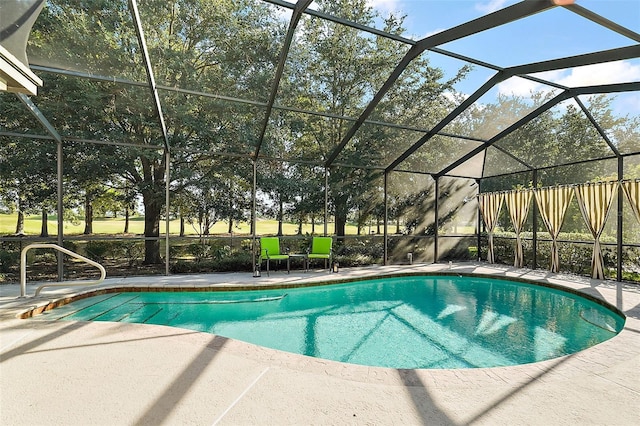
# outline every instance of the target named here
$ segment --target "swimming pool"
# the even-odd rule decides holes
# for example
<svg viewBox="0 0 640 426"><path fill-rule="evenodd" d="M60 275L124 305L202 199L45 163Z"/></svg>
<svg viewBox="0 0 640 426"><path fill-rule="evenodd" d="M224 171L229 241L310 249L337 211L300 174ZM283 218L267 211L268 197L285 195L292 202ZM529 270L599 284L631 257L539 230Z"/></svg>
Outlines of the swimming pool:
<svg viewBox="0 0 640 426"><path fill-rule="evenodd" d="M44 313L41 318L50 320L115 321L167 325L211 333L289 352L356 364L397 368L469 368L506 366L546 360L580 351L615 336L624 326L624 317L591 300L561 290L524 283L473 276L406 276L300 288L243 291L183 292L120 292L104 294L76 301Z"/></svg>

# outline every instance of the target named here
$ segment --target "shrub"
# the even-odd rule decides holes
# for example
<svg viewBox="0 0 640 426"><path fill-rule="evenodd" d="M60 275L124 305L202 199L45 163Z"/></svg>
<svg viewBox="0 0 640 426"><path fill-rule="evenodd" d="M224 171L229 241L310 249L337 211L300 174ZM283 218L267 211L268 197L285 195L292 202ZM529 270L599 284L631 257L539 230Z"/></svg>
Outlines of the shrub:
<svg viewBox="0 0 640 426"><path fill-rule="evenodd" d="M212 272L215 270L213 261L209 260L204 260L197 263L193 261L183 260L179 260L169 266L172 273L191 273Z"/></svg>
<svg viewBox="0 0 640 426"><path fill-rule="evenodd" d="M195 258L195 263L199 264L209 257L211 250L211 246L207 244L203 243L194 243L187 246L187 252Z"/></svg>
<svg viewBox="0 0 640 426"><path fill-rule="evenodd" d="M63 242L63 247L67 249L76 253L78 252L78 245L76 242L67 240Z"/></svg>
<svg viewBox="0 0 640 426"><path fill-rule="evenodd" d="M8 272L15 267L19 266L20 257L20 253L18 251L8 250L3 249L5 248L0 248L0 272L4 273Z"/></svg>
<svg viewBox="0 0 640 426"><path fill-rule="evenodd" d="M591 275L591 265L593 250L592 238L590 234L580 233L561 234L558 248L560 271L589 276ZM509 234L494 237L496 263L507 264L513 264L515 245L515 239L505 237ZM640 249L633 247L625 247L622 254L623 274L623 279L635 281L634 274L640 272ZM602 251L606 275L611 278L616 278L617 256L617 251L615 247L602 245ZM537 247L537 268L548 269L551 265L551 241L538 240ZM523 239L523 247L525 258L525 267L533 268L533 241L529 239ZM481 258L487 259L487 237L482 237ZM602 238L602 242L614 242L609 238ZM542 238L548 239L548 235L544 235ZM525 236L530 238L530 234Z"/></svg>
<svg viewBox="0 0 640 426"><path fill-rule="evenodd" d="M88 241L86 245L86 252L88 257L95 261L103 261L111 250L111 242L107 241Z"/></svg>
<svg viewBox="0 0 640 426"><path fill-rule="evenodd" d="M349 267L366 266L376 264L378 260L369 255L356 253L355 254L345 255L340 255L334 256L334 261L338 263L342 267Z"/></svg>
<svg viewBox="0 0 640 426"><path fill-rule="evenodd" d="M220 260L230 255L232 251L230 246L225 245L221 242L214 241L210 243L211 248L210 251L211 257L215 260Z"/></svg>
<svg viewBox="0 0 640 426"><path fill-rule="evenodd" d="M628 269L633 272L640 275L640 248L634 247L628 247L623 252L622 260L624 266L625 264L625 269Z"/></svg>
<svg viewBox="0 0 640 426"><path fill-rule="evenodd" d="M220 272L252 271L252 257L250 252L236 252L221 257L217 259L203 259L190 261L188 260L179 260L172 264L170 268L172 273L190 273L213 272L215 271Z"/></svg>
<svg viewBox="0 0 640 426"><path fill-rule="evenodd" d="M216 271L223 272L246 271L252 271L252 257L250 253L242 252L238 252L218 259L213 262L213 266Z"/></svg>
<svg viewBox="0 0 640 426"><path fill-rule="evenodd" d="M119 254L126 259L129 266L133 266L137 264L142 257L144 253L144 249L143 244L133 241L119 241L113 243L112 250L114 255Z"/></svg>
<svg viewBox="0 0 640 426"><path fill-rule="evenodd" d="M383 244L372 241L372 239L368 237L363 238L347 239L337 242L334 246L334 255L346 258L358 256L368 258L381 260L383 258L384 250Z"/></svg>
<svg viewBox="0 0 640 426"><path fill-rule="evenodd" d="M177 245L172 244L171 246L170 244L170 258L174 259L176 258L180 258L188 254L187 246L183 244Z"/></svg>
<svg viewBox="0 0 640 426"><path fill-rule="evenodd" d="M245 252L249 252L252 250L253 244L253 240L250 238L245 238L247 239L242 239L240 243L240 247L241 251ZM257 242L255 243L259 245L259 241L255 241Z"/></svg>
<svg viewBox="0 0 640 426"><path fill-rule="evenodd" d="M57 262L57 252L52 249L48 248L36 248L28 251L27 258L29 263L32 262L53 263Z"/></svg>
<svg viewBox="0 0 640 426"><path fill-rule="evenodd" d="M194 263L183 260L180 260L170 265L170 271L173 273L186 273L193 272L192 268Z"/></svg>
<svg viewBox="0 0 640 426"><path fill-rule="evenodd" d="M478 256L478 247L476 246L470 246L469 248L468 246L469 259L472 260L477 260Z"/></svg>

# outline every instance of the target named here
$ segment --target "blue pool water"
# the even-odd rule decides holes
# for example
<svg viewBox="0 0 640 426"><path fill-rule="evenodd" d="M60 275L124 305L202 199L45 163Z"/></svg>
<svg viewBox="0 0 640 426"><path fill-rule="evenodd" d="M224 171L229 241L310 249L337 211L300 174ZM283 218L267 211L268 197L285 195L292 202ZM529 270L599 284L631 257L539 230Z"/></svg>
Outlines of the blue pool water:
<svg viewBox="0 0 640 426"><path fill-rule="evenodd" d="M551 288L479 277L412 276L361 281L352 283L290 289L213 292L167 292L113 293L82 299L44 313L42 319L94 321L115 321L165 325L212 333L280 350L349 363L398 368L468 368L506 366L546 360L579 351L611 338L623 328L625 318L590 300Z"/></svg>

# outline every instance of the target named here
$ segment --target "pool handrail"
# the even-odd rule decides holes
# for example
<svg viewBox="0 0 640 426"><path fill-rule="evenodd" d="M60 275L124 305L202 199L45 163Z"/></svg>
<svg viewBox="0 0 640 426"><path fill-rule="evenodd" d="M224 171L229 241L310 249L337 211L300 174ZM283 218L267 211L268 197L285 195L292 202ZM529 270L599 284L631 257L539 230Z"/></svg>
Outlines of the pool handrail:
<svg viewBox="0 0 640 426"><path fill-rule="evenodd" d="M90 281L72 281L48 283L42 285L37 288L34 296L38 296L41 290L45 287L83 286L94 285L103 281L106 277L106 270L101 264L56 244L46 243L34 243L23 248L21 252L20 271L21 297L26 297L26 265L27 267L26 257L27 251L33 248L51 248L66 254L77 259L96 267L100 270L101 275L98 280Z"/></svg>

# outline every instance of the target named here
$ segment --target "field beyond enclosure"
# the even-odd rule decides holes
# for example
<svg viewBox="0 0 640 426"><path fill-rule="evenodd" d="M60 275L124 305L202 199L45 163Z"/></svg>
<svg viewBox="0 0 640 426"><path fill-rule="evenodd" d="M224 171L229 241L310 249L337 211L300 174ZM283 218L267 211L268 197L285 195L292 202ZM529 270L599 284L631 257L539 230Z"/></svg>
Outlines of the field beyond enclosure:
<svg viewBox="0 0 640 426"><path fill-rule="evenodd" d="M144 216L130 218L128 234L123 233L125 222L124 218L98 218L93 221L93 234L83 235L85 225L83 221L64 222L64 245L75 252L99 262L107 269L108 276L132 276L161 274L165 272L165 264L143 264L144 246L142 239L144 231ZM205 272L250 271L252 259L247 244L251 237L249 224L244 221L234 226L232 235L228 233L228 223L220 221L211 229L206 242L200 242L197 232L189 223L185 224L185 238L179 238L180 223L177 219L170 222L172 272ZM26 216L24 224L24 238L14 238L17 214L0 214L0 235L11 238L0 244L0 284L19 281L19 257L24 243L47 241L39 237L41 229L41 219L39 215ZM28 252L28 281L49 281L57 279L57 267L54 251L47 249L36 249ZM97 274L95 268L82 262L66 257L65 266L65 279L76 279L93 277ZM298 252L307 244L306 237L298 237L298 224L282 223L282 234L291 237L292 250ZM278 222L274 220L257 220L257 235L276 235L278 231ZM48 240L53 243L57 234L56 216L51 215L48 221ZM312 224L303 224L302 235L311 235ZM324 233L324 224L315 224L314 235ZM357 234L356 226L346 226L347 233L351 235ZM166 241L160 237L160 252L164 254ZM334 230L334 223L329 223L327 231L330 235ZM160 233L164 236L165 225L160 223ZM368 227L362 232L368 234Z"/></svg>
<svg viewBox="0 0 640 426"><path fill-rule="evenodd" d="M125 223L125 218L96 218L93 222L93 235L114 235L123 234ZM17 214L0 214L0 235L10 235L15 233L16 228ZM41 217L37 215L25 216L24 231L26 235L39 236L41 229ZM257 220L257 235L263 235L277 234L278 222L274 220ZM64 236L82 235L85 227L84 221L64 221ZM135 216L130 218L128 234L144 234L144 216ZM218 221L210 231L210 235L228 234L228 222ZM50 236L57 236L57 216L51 214L48 219L48 231ZM233 233L250 235L250 225L246 222L241 222L233 227ZM284 222L283 227L283 235L295 235L298 231L298 224ZM170 225L170 234L178 235L180 228L179 220L171 220ZM185 235L198 235L197 230L191 225L185 222ZM357 227L347 224L346 233L350 235L357 235ZM312 227L310 223L305 223L302 228L303 234L311 234ZM321 234L324 230L324 224L318 222L315 226L315 234ZM329 222L328 233L332 234L334 230L334 224ZM165 232L165 225L163 221L160 225L161 234ZM363 233L369 233L368 226ZM372 226L372 230L377 230Z"/></svg>

